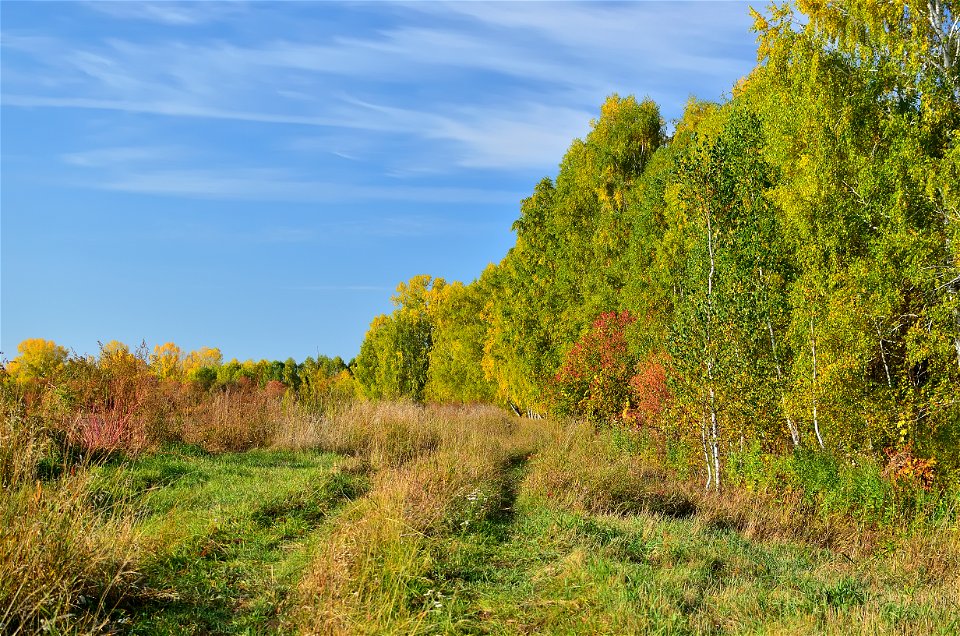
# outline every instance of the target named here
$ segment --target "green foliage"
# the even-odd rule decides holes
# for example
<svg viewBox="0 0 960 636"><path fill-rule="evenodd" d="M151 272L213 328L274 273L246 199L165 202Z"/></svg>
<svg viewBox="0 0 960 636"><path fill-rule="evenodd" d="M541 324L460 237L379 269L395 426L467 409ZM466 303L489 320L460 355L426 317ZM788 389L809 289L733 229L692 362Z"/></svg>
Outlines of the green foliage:
<svg viewBox="0 0 960 636"><path fill-rule="evenodd" d="M445 402L492 402L494 398L493 386L485 376L482 365L484 345L489 327L483 316L488 292L481 280L467 286L457 282L443 288L434 316L434 331L432 345L429 355L428 379L424 389L425 398L430 401Z"/></svg>
<svg viewBox="0 0 960 636"><path fill-rule="evenodd" d="M390 316L381 315L374 319L355 361L355 374L367 397L391 399L406 397L422 402L428 377L429 358L433 343L435 316L438 305L442 303L443 291L446 286L444 279L427 276L416 276L407 283L400 283L393 300L397 308Z"/></svg>
<svg viewBox="0 0 960 636"><path fill-rule="evenodd" d="M514 224L517 242L490 277L495 300L489 305L490 330L483 360L488 376L495 382L500 399L527 409L544 410L549 406L545 389L559 369L567 349L600 313L624 309L621 293L630 274L627 258L631 227L628 205L629 194L652 156L664 141L659 110L652 101L612 95L601 107L601 115L584 140L575 140L564 158L556 180L542 179L531 196L521 203L521 216Z"/></svg>

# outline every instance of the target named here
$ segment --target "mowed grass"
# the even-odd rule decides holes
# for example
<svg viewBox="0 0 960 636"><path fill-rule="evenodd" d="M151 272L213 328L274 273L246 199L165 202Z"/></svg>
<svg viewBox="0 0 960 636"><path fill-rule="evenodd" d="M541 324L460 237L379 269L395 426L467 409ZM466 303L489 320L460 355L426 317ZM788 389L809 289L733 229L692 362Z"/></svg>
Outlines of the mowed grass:
<svg viewBox="0 0 960 636"><path fill-rule="evenodd" d="M492 408L357 404L326 420L310 434L315 450L258 450L214 455L189 446L174 446L121 463L91 468L77 505L95 507L90 514L123 521L129 566L90 620L83 619L90 606L71 598L69 607L46 625L54 633L101 631L142 634L960 634L960 528L948 501L936 515L882 522L816 504L809 493L757 488L707 495L638 448L628 449L619 436L577 424L519 419Z"/></svg>
<svg viewBox="0 0 960 636"><path fill-rule="evenodd" d="M346 466L340 457L329 453L255 450L247 452L211 455L186 447L175 447L122 466L101 468L93 487L103 504L118 501L137 510L141 539L140 581L122 605L113 612L111 627L137 634L263 633L284 631L281 613L289 588L296 583L318 540L316 529L346 501L360 497L366 487L366 476Z"/></svg>

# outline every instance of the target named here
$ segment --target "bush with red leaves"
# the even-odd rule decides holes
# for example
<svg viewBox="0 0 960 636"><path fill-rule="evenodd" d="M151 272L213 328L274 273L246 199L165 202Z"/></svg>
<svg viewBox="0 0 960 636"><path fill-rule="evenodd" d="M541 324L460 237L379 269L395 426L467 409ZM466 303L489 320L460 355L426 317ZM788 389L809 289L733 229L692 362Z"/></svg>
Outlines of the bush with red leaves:
<svg viewBox="0 0 960 636"><path fill-rule="evenodd" d="M624 412L624 420L638 427L655 426L660 416L673 397L667 383L667 374L666 365L668 361L665 354L653 354L642 360L637 366L637 372L629 381L631 405L629 409Z"/></svg>
<svg viewBox="0 0 960 636"><path fill-rule="evenodd" d="M590 329L579 339L568 353L563 365L554 378L553 393L555 408L559 413L582 416L596 423L622 421L624 411L630 407L630 379L633 374L636 358L629 348L626 336L626 328L637 320L628 311L603 313L595 320Z"/></svg>
<svg viewBox="0 0 960 636"><path fill-rule="evenodd" d="M637 319L628 311L602 313L568 353L562 366L553 379L552 396L555 410L562 414L580 416L598 424L609 423L625 423L635 426L648 426L654 424L673 396L667 385L667 357L663 354L651 354L641 360L628 344L627 330Z"/></svg>
<svg viewBox="0 0 960 636"><path fill-rule="evenodd" d="M266 385L264 390L266 395L271 398L275 398L283 396L287 389L287 385L280 381L276 380L270 380Z"/></svg>

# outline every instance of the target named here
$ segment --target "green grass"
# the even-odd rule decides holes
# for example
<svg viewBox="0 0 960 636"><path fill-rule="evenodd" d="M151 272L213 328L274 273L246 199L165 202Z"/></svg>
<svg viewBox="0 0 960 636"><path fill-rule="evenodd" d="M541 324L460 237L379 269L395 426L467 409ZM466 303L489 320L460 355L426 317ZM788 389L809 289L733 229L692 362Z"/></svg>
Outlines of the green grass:
<svg viewBox="0 0 960 636"><path fill-rule="evenodd" d="M582 514L554 509L542 501L519 496L512 515L501 527L487 526L480 531L438 539L432 546L433 566L422 600L424 621L418 633L507 634L542 633L569 634L651 634L884 633L953 634L960 630L957 598L944 589L910 580L887 568L881 559L853 562L837 553L798 544L753 542L735 532L690 519L677 519L647 514L620 516Z"/></svg>
<svg viewBox="0 0 960 636"><path fill-rule="evenodd" d="M136 554L123 577L125 595L111 588L107 629L130 634L262 634L287 633L412 634L960 634L960 534L953 508L911 507L908 515L863 515L849 505L823 505L825 495L862 492L818 468L826 461L815 457L819 487L771 490L763 483L706 496L663 465L623 449L611 434L555 422L520 420L489 412L460 415L381 406L365 420L361 411L326 426L326 448L344 452L254 450L242 453L211 454L190 446L172 446L130 461L92 468L75 506L106 519L122 519ZM429 444L396 444L378 438L397 428L405 441L430 431ZM60 625L85 608L73 595L64 605ZM33 510L42 492L22 489L23 510ZM891 498L883 510L901 510Z"/></svg>
<svg viewBox="0 0 960 636"><path fill-rule="evenodd" d="M114 614L114 626L128 629L135 634L261 633L283 631L282 610L290 588L295 585L318 540L317 529L341 503L361 496L367 485L364 475L341 469L336 455L315 452L257 451L234 454L208 455L185 446L141 458L131 464L101 469L96 486L104 506L119 500L137 508L147 555L141 562L141 585Z"/></svg>

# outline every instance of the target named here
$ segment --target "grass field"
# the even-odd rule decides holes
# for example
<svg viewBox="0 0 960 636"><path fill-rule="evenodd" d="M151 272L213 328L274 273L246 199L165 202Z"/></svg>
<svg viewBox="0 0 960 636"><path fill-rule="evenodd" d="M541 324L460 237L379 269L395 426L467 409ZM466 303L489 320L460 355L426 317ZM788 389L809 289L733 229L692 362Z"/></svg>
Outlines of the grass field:
<svg viewBox="0 0 960 636"><path fill-rule="evenodd" d="M308 450L271 449L213 455L190 446L168 446L130 461L92 466L78 486L50 484L46 494L24 490L24 510L47 497L66 497L78 507L70 519L91 536L113 532L115 538L44 561L47 567L83 555L100 554L98 572L79 571L61 592L43 597L13 594L12 567L4 566L4 631L64 633L100 631L140 634L374 633L413 634L825 634L952 634L960 632L960 535L954 510L880 523L854 509L844 511L783 490L744 489L710 497L641 453L625 451L622 440L579 425L517 419L492 409L425 409L409 405L358 406L323 424ZM0 537L6 565L18 531L15 527ZM8 492L5 510L15 509Z"/></svg>

